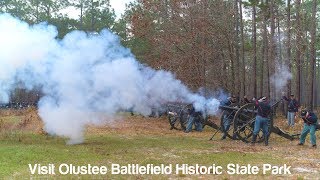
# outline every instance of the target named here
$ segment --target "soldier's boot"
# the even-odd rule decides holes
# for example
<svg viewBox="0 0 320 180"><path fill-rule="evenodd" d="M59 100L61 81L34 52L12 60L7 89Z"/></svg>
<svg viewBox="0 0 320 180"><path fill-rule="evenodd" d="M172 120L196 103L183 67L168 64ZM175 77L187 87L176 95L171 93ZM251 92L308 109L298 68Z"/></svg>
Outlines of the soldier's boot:
<svg viewBox="0 0 320 180"><path fill-rule="evenodd" d="M251 145L254 145L256 142L257 135L253 135L251 143Z"/></svg>
<svg viewBox="0 0 320 180"><path fill-rule="evenodd" d="M264 140L265 146L269 146L268 145L269 136L266 136Z"/></svg>
<svg viewBox="0 0 320 180"><path fill-rule="evenodd" d="M232 139L236 140L237 138L237 136L234 132L232 138Z"/></svg>
<svg viewBox="0 0 320 180"><path fill-rule="evenodd" d="M226 138L226 133L224 131L222 138L221 136L221 140L227 139Z"/></svg>

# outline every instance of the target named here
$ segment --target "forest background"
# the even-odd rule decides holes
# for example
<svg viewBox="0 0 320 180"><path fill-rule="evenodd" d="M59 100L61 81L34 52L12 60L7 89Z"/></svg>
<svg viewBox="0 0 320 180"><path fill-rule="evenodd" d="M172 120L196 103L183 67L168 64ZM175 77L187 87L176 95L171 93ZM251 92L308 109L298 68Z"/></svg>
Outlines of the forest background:
<svg viewBox="0 0 320 180"><path fill-rule="evenodd" d="M211 96L213 92L222 91L226 93L233 94L241 98L245 96L252 97L267 96L273 99L280 99L282 95L295 94L297 99L305 106L312 109L320 104L320 75L319 8L319 0L186 0L137 0L126 5L126 10L120 17L116 17L115 11L110 5L109 0L1 0L0 5L0 12L6 12L32 25L44 22L55 25L59 33L58 38L62 38L68 33L74 30L80 30L89 33L97 33L105 28L109 29L120 37L122 44L131 50L140 62L156 69L168 70L172 72L193 91L199 91L206 96ZM36 102L41 94L41 88L36 88L30 92L18 84L16 89L11 93L10 102ZM78 18L72 17L68 9L73 9L78 14Z"/></svg>

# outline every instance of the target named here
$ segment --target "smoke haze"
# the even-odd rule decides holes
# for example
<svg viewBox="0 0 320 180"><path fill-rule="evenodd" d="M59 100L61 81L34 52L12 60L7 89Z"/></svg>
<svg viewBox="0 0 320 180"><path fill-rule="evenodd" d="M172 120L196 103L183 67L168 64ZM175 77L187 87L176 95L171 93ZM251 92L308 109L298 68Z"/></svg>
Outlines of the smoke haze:
<svg viewBox="0 0 320 180"><path fill-rule="evenodd" d="M176 101L194 104L196 110L207 111L211 114L215 114L218 109L219 101L214 98L207 99L200 95L193 93L171 73L163 70L156 71L139 63L128 49L121 46L119 38L108 30L104 30L97 34L89 34L79 31L74 31L68 34L61 40L56 39L58 33L56 27L43 23L31 26L7 14L1 14L0 19L0 36L1 40L0 49L0 99L3 103L8 101L10 91L14 89L15 82L22 82L27 89L31 89L36 86L41 86L44 96L39 102L39 114L44 123L45 129L48 133L69 138L71 144L83 142L83 133L86 126L90 124L98 125L113 119L119 110L129 110L146 115L150 114L152 108L156 108L167 102Z"/></svg>
<svg viewBox="0 0 320 180"><path fill-rule="evenodd" d="M288 82L292 77L292 75L289 70L289 68L285 65L278 65L275 67L280 67L278 68L277 68L275 73L271 78L271 83L274 84L275 89L277 94L281 95L281 91L282 92L284 91L286 86Z"/></svg>

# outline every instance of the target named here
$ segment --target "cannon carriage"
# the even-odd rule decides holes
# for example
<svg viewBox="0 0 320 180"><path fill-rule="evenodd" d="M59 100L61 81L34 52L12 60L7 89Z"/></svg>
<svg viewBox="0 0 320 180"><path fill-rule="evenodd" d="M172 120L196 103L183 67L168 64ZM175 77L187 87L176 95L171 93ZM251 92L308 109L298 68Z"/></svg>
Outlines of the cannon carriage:
<svg viewBox="0 0 320 180"><path fill-rule="evenodd" d="M187 104L181 103L170 103L168 104L167 105L167 115L169 123L171 128L169 129L183 130L183 132L186 128L187 119L188 113Z"/></svg>
<svg viewBox="0 0 320 180"><path fill-rule="evenodd" d="M233 139L239 139L243 141L243 142L247 142L251 141L251 138L253 135L255 120L257 113L256 107L254 103L248 103L240 107L220 106L220 108L229 113L233 113L232 120L232 125L228 132L226 132L228 137L232 138ZM275 133L281 136L290 140L292 140L298 135L291 135L283 131L279 128L274 126L273 121L273 120L277 106L278 105L280 101L278 101L274 103L271 103L271 110L272 110L269 116L270 121L269 126L269 134L271 133ZM260 142L264 139L262 131L260 131L257 137L257 141ZM222 116L221 118L221 122L223 122L224 118ZM223 123L221 126L223 127Z"/></svg>
<svg viewBox="0 0 320 180"><path fill-rule="evenodd" d="M182 131L186 130L186 124L188 120L188 112L191 107L191 104L181 103L169 103L171 104L167 104L167 115L170 126L170 129L182 130ZM205 114L198 114L196 118L197 118L202 122L203 126L210 126L210 127L215 129L219 129L219 126L215 123L211 121L208 120L208 116Z"/></svg>
<svg viewBox="0 0 320 180"><path fill-rule="evenodd" d="M254 103L249 103L240 107L220 106L220 108L227 112L231 114L235 111L236 111L232 117L232 125L233 123L232 129L230 128L228 132L228 137L232 138L233 139L239 139L245 142L247 142L251 141L251 138L253 134L255 119L257 112L256 108ZM269 116L270 121L269 128L269 134L273 133L292 141L293 140L299 138L300 134L301 133L291 134L289 133L284 131L280 128L274 125L274 117L276 114L276 109L281 100L270 104L272 110ZM260 142L264 139L262 131L260 131L257 138L257 141ZM320 124L317 124L316 130L318 131L320 128ZM222 130L223 132L223 128L220 128ZM220 125L223 127L222 124ZM223 119L223 117L220 118Z"/></svg>

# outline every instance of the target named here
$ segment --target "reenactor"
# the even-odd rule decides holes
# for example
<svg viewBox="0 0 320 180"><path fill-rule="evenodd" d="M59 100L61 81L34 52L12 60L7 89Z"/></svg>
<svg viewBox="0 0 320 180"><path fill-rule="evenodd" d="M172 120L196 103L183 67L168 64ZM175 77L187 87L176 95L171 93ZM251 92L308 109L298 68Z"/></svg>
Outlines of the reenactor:
<svg viewBox="0 0 320 180"><path fill-rule="evenodd" d="M269 116L271 112L271 107L266 97L262 97L262 98L258 100L257 99L255 103L258 111L255 121L253 134L252 143L253 146L256 141L257 136L260 130L261 129L262 129L265 143L266 147L268 145L269 133L269 127L270 121Z"/></svg>
<svg viewBox="0 0 320 180"><path fill-rule="evenodd" d="M229 114L224 114L223 118L223 122L222 126L223 136L222 135L221 140L226 139L227 133L229 131L232 120L232 118L233 116ZM228 99L224 101L220 104L223 106L230 106L232 104L236 103L236 98L235 96L231 96L227 98Z"/></svg>
<svg viewBox="0 0 320 180"><path fill-rule="evenodd" d="M190 106L188 110L188 120L186 125L186 129L185 132L188 133L192 131L192 127L194 123L195 127L195 130L201 132L203 128L202 121L201 123L200 116L202 116L202 113L198 111L196 111L193 105L193 104L188 105Z"/></svg>
<svg viewBox="0 0 320 180"><path fill-rule="evenodd" d="M312 147L316 148L316 138L315 133L317 126L317 116L313 112L305 110L302 110L301 113L301 118L302 118L304 122L304 126L300 136L300 143L299 141L298 145L304 145L307 134L310 133L310 138L312 146Z"/></svg>
<svg viewBox="0 0 320 180"><path fill-rule="evenodd" d="M296 114L298 111L299 105L298 101L294 98L294 94L291 94L289 99L285 96L283 96L283 99L287 101L288 101L288 111L287 116L288 122L288 126L294 127L295 122Z"/></svg>

